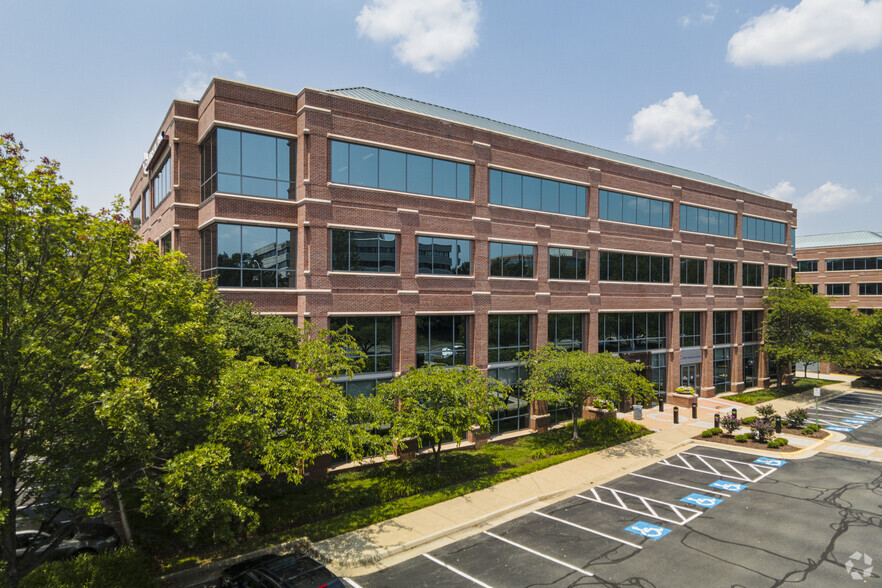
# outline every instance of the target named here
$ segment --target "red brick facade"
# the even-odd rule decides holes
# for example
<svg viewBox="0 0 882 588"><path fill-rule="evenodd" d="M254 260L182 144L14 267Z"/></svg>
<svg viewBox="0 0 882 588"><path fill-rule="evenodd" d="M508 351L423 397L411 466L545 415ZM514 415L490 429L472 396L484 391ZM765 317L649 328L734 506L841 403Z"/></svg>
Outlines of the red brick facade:
<svg viewBox="0 0 882 588"><path fill-rule="evenodd" d="M200 230L216 222L297 228L296 280L290 289L221 289L228 300L250 299L262 312L283 313L327 327L329 315L395 315L395 372L414 364L417 314L454 314L469 315L469 362L486 369L488 314L532 314L532 345L542 345L547 339L547 313L583 313L584 350L598 350L598 316L605 312L667 312L667 388L672 391L680 382L679 311L703 311L701 393L713 395L713 310L733 311L731 389L742 389L741 312L761 309L763 289L742 287L741 264L737 263L735 287L711 286L713 259L793 266L790 229L786 245L741 239L741 213L796 225L796 212L790 204L753 193L649 169L337 94L305 88L297 95L216 79L199 102L174 101L160 128L167 136L150 164L153 173L171 152L173 192L144 220L139 233L154 241L171 231L173 247L186 253L194 271L202 270ZM218 126L296 139L295 200L281 200L218 193L202 201L199 145ZM472 167L472 199L467 201L335 184L330 181L330 137L469 163ZM550 178L588 187L587 218L489 204L488 175L491 168ZM330 271L330 231L332 227L370 229L397 234L397 271L393 275ZM671 230L598 219L600 188L672 202ZM671 284L630 283L599 281L599 250L671 256ZM471 276L417 275L416 243L418 234L472 239ZM533 244L536 250L534 279L489 277L489 240ZM680 231L680 202L737 213L734 238ZM587 281L549 280L548 246L566 246L589 250ZM706 285L680 285L680 255L707 259ZM139 172L131 191L132 207L148 185L149 176ZM761 360L758 375L761 384L768 375Z"/></svg>

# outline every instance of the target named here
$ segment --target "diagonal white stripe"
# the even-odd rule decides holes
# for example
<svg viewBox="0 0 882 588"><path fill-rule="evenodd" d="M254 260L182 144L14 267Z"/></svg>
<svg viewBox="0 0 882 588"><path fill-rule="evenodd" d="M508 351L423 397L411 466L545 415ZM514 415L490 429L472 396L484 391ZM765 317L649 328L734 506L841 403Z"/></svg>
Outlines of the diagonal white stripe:
<svg viewBox="0 0 882 588"><path fill-rule="evenodd" d="M488 531L484 531L485 534L518 548L548 560L560 565L581 573L588 576L593 576L595 575L591 572L549 556L495 534Z"/></svg>

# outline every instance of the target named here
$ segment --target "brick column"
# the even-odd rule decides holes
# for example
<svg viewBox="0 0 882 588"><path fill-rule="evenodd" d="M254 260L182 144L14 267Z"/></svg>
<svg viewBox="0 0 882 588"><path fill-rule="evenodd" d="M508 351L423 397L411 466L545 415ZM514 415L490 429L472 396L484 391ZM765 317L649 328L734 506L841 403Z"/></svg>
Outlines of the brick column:
<svg viewBox="0 0 882 588"><path fill-rule="evenodd" d="M712 307L704 313L704 318L701 335L702 349L701 386L700 395L707 397L714 396L713 375L713 312Z"/></svg>

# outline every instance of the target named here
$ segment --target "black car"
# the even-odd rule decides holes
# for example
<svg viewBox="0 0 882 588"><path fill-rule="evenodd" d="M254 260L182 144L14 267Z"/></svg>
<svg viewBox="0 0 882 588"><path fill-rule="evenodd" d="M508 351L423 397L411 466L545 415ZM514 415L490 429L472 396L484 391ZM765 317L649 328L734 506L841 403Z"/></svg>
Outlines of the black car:
<svg viewBox="0 0 882 588"><path fill-rule="evenodd" d="M345 584L323 565L305 554L295 552L284 556L268 554L245 561L223 570L218 583L218 587L265 588L345 588Z"/></svg>
<svg viewBox="0 0 882 588"><path fill-rule="evenodd" d="M49 550L48 559L53 560L84 554L93 554L115 548L120 545L120 539L112 526L96 523L80 523L65 526L62 532L62 539L52 547L53 534L38 530L21 530L16 532L16 544L18 557L22 556L27 550L38 553Z"/></svg>

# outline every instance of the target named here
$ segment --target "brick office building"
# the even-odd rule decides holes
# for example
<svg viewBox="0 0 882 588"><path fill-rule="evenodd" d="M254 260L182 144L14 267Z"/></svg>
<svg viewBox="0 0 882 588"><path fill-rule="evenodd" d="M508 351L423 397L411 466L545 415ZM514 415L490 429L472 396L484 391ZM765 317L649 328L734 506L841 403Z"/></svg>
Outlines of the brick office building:
<svg viewBox="0 0 882 588"><path fill-rule="evenodd" d="M838 308L855 307L868 314L882 308L882 234L868 231L798 236L796 242L798 265L797 282L810 284L815 292L832 297L831 306Z"/></svg>
<svg viewBox="0 0 882 588"><path fill-rule="evenodd" d="M470 363L513 383L521 376L515 353L550 342L590 352L607 350L647 365L646 374L662 392L690 384L704 395L766 383L768 364L759 349L763 286L795 264L791 246L797 215L791 205L712 177L585 145L468 114L364 88L324 91L305 89L296 95L216 78L198 102L173 101L130 191L133 219L143 237L186 253L193 270L216 279L227 300L251 300L261 312L283 314L332 328L349 324L369 358L367 372L345 385L351 393L362 393L410 365ZM514 395L496 418L497 431L530 426L530 407Z"/></svg>

